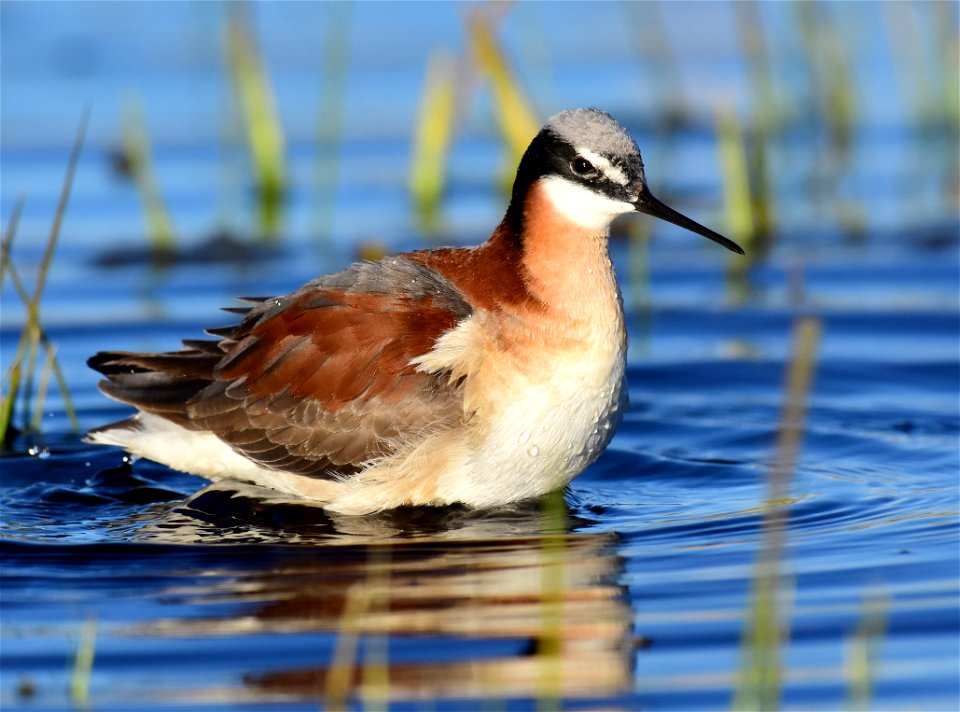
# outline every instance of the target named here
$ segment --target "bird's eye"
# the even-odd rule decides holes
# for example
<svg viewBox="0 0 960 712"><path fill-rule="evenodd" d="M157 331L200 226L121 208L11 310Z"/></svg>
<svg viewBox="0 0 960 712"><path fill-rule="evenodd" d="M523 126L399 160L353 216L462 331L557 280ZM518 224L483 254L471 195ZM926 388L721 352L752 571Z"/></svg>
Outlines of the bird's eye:
<svg viewBox="0 0 960 712"><path fill-rule="evenodd" d="M589 161L578 155L571 163L571 168L574 173L582 177L595 177L599 174L596 168Z"/></svg>

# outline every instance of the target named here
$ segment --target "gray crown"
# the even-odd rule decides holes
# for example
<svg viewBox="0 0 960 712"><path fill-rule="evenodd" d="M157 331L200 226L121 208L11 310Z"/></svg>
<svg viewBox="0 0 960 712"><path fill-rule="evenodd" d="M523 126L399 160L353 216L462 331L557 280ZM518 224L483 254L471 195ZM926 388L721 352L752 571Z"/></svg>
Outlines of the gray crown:
<svg viewBox="0 0 960 712"><path fill-rule="evenodd" d="M571 109L562 111L548 120L547 128L572 146L588 148L598 153L613 157L628 157L639 156L639 150L635 142L621 125L607 113L595 108Z"/></svg>

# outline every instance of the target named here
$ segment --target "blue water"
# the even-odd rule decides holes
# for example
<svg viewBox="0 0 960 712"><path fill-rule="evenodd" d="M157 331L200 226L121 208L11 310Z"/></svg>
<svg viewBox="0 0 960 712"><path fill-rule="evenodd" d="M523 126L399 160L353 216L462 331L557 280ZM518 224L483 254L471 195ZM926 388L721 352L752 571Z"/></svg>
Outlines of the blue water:
<svg viewBox="0 0 960 712"><path fill-rule="evenodd" d="M954 6L827 5L855 78L858 117L848 163L831 172L823 167L832 150L817 116L795 6L760 5L774 53L775 80L793 116L769 150L780 233L768 258L752 267L746 289L726 276L733 259L715 246L666 225L652 225L649 243L617 233L611 245L628 313L630 410L607 452L567 489L564 508L534 503L499 511L410 510L363 518L338 517L246 487L223 487L82 443L52 385L39 436L22 436L3 457L0 487L0 707L25 710L312 709L337 699L337 661L361 661L345 678L355 704L396 709L535 708L558 696L571 709L727 709L734 698L756 568L795 321L813 315L823 328L799 456L789 486L781 584L783 707L793 709L955 709L960 701L960 345L960 246L952 128L921 128L903 72L913 66L936 76L933 54L909 55L911 32L928 48ZM453 146L440 236L422 238L406 190L410 143L427 58L436 49L463 50L465 5L254 4L250 6L286 133L291 186L280 244L250 247L245 259L199 259L214 232L254 233L246 156L225 127L231 100L219 45L224 9L215 4L4 3L0 5L2 224L7 227L18 194L27 196L12 262L32 286L83 105L93 102L89 131L41 311L85 429L125 417L127 409L102 397L84 359L100 349L167 350L230 318L217 310L235 295L283 293L357 258L360 245L393 251L434 244L480 242L500 217L504 160L493 124L489 92L480 89ZM529 4L514 7L502 22L502 40L542 116L567 105L600 105L621 119L636 136L657 194L709 225L725 230L713 116L720 104L751 114L752 90L731 5ZM121 104L132 91L140 96L152 139L157 177L188 260L160 267L144 259L145 229L137 191L111 168L121 129ZM5 371L15 352L25 315L8 278L3 285L0 353ZM664 99L656 81L676 71L688 121L667 131L658 123ZM331 111L342 116L334 176L318 180L318 136ZM85 634L94 650L87 700L70 695L73 660ZM347 79L338 100L325 48L333 36L347 37ZM653 36L666 36L675 65L655 54ZM869 650L866 678L853 661ZM543 653L558 638L559 657Z"/></svg>

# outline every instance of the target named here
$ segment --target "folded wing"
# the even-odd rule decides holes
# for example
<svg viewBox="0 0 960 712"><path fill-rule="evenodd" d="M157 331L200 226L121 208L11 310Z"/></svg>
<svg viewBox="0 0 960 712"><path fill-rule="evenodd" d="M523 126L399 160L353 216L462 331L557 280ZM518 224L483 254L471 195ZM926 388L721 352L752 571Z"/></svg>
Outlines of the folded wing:
<svg viewBox="0 0 960 712"><path fill-rule="evenodd" d="M419 373L409 362L431 350L437 338L470 314L470 308L458 290L436 270L400 256L373 263L359 263L342 272L312 282L285 298L258 300L238 325L208 331L219 340L184 341L185 350L163 354L101 353L89 360L91 366L108 377L100 385L105 394L193 430L210 431L254 462L273 469L322 477L341 476L358 471L365 462L388 455L430 434L456 425L464 418L460 387L441 374Z"/></svg>

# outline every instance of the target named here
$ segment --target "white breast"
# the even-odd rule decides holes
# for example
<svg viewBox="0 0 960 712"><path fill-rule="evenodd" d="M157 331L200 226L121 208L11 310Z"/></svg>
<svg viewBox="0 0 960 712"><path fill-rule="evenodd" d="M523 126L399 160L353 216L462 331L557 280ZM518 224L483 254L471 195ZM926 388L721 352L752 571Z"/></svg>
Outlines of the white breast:
<svg viewBox="0 0 960 712"><path fill-rule="evenodd" d="M502 404L489 425L489 432L475 458L476 466L471 484L472 499L488 498L492 501L504 498L519 499L540 495L563 487L598 457L609 442L620 420L625 401L623 348L607 349L596 348L577 353L544 355L540 377L517 385L512 399Z"/></svg>
<svg viewBox="0 0 960 712"><path fill-rule="evenodd" d="M449 364L455 353L485 353L481 363L464 364L467 377L465 406L475 419L464 433L461 461L452 463L440 489L442 498L481 507L538 496L563 487L597 458L609 442L621 418L627 397L624 385L626 340L619 300L609 314L573 333L569 330L551 331L549 323L531 330L517 329L507 344L503 333L491 334L482 315L475 315L446 337L429 359L420 359L422 366Z"/></svg>

